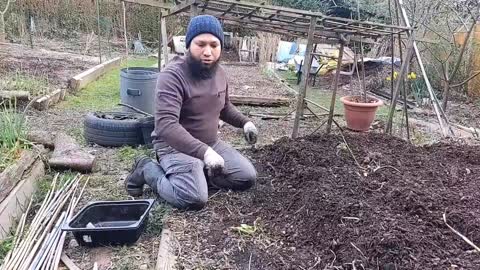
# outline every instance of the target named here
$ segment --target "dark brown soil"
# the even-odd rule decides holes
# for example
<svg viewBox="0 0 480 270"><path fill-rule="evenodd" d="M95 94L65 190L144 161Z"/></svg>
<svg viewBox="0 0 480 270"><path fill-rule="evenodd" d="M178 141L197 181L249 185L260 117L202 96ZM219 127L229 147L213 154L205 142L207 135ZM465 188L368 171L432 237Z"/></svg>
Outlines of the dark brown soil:
<svg viewBox="0 0 480 270"><path fill-rule="evenodd" d="M94 57L86 56L77 54L62 52L49 51L39 47L32 49L27 46L16 44L10 44L4 43L0 45L0 73L4 74L9 73L19 73L36 77L45 77L52 86L56 88L66 88L68 84L68 80L72 77L98 64L98 60Z"/></svg>
<svg viewBox="0 0 480 270"><path fill-rule="evenodd" d="M259 66L249 66L231 64L223 66L228 76L229 88L230 94L239 95L245 95L257 97L288 97L288 93L283 85L276 78L267 76L266 71Z"/></svg>
<svg viewBox="0 0 480 270"><path fill-rule="evenodd" d="M374 133L365 135L347 135L346 139L359 163L358 167L341 137L336 135L312 137L295 141L284 139L251 154L260 173L258 185L253 191L245 193L222 193L213 195L207 208L200 212L183 214L190 223L181 229L190 236L179 236L181 247L179 269L190 269L200 264L213 269L418 269L480 269L480 259L465 242L444 224L442 216L445 212L448 223L475 243L480 243L480 182L480 147L449 144L438 144L422 148L415 147L401 140ZM257 231L251 235L239 235L230 228L242 224L256 225ZM203 247L195 252L196 243ZM178 220L172 225L178 227Z"/></svg>

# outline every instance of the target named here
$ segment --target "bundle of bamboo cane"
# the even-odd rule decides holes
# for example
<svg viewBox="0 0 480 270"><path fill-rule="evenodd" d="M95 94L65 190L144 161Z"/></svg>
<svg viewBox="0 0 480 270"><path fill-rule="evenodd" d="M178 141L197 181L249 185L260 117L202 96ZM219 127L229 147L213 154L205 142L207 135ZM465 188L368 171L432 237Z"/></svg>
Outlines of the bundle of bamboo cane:
<svg viewBox="0 0 480 270"><path fill-rule="evenodd" d="M53 179L51 187L34 217L29 226L26 223L32 204L31 199L26 211L21 218L14 237L13 248L7 255L0 270L15 270L58 269L59 264L63 249L66 233L61 230L62 226L71 219L73 212L81 197L87 184L89 179L87 179L81 189L78 188L83 176L77 175L72 178L64 178L63 181L59 181L59 173ZM66 209L64 208L68 201L68 205ZM64 182L60 185L58 182Z"/></svg>

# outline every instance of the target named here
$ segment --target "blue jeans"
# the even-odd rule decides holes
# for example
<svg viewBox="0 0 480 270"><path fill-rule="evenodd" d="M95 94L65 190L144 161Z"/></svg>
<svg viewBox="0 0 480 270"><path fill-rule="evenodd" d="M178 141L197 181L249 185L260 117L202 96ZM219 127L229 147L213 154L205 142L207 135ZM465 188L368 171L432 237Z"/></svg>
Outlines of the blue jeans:
<svg viewBox="0 0 480 270"><path fill-rule="evenodd" d="M159 163L165 173L166 174L157 180L157 191L160 197L177 208L200 208L204 207L208 199L208 184L217 188L243 191L252 187L255 183L257 175L255 168L249 160L236 150L224 142L219 141L211 147L225 160L225 175L220 176L209 179L207 184L207 177L205 173L205 166L203 161L176 151L164 155L158 156Z"/></svg>

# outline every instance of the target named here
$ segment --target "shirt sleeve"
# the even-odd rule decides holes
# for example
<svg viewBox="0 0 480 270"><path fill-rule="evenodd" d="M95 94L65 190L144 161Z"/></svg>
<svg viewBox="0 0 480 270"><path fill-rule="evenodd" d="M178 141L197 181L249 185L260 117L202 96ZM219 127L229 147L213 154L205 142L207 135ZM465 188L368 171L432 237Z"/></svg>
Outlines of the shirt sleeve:
<svg viewBox="0 0 480 270"><path fill-rule="evenodd" d="M239 111L237 109L230 101L229 96L228 83L227 83L225 99L225 105L220 114L220 119L229 124L235 127L239 128L243 128L244 125L250 120Z"/></svg>
<svg viewBox="0 0 480 270"><path fill-rule="evenodd" d="M155 113L155 132L158 137L170 146L180 152L203 160L205 152L209 148L206 144L193 137L179 122L181 109L183 102L183 88L179 78L171 73L162 73L159 77L156 90Z"/></svg>

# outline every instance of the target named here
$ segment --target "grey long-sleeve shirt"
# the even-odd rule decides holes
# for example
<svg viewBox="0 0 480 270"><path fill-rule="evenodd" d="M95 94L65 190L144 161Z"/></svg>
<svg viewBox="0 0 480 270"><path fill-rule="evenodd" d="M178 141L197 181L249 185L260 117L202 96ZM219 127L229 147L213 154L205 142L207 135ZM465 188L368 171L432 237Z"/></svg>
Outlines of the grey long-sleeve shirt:
<svg viewBox="0 0 480 270"><path fill-rule="evenodd" d="M220 65L217 69L216 73L212 78L202 80L192 77L185 58L176 56L159 75L156 90L155 129L153 135L154 149L161 154L170 152L166 150L170 147L185 154L202 159L208 147L212 145L217 141L218 126L219 118L235 127L241 128L249 120L232 105L228 96L228 86L225 71Z"/></svg>

